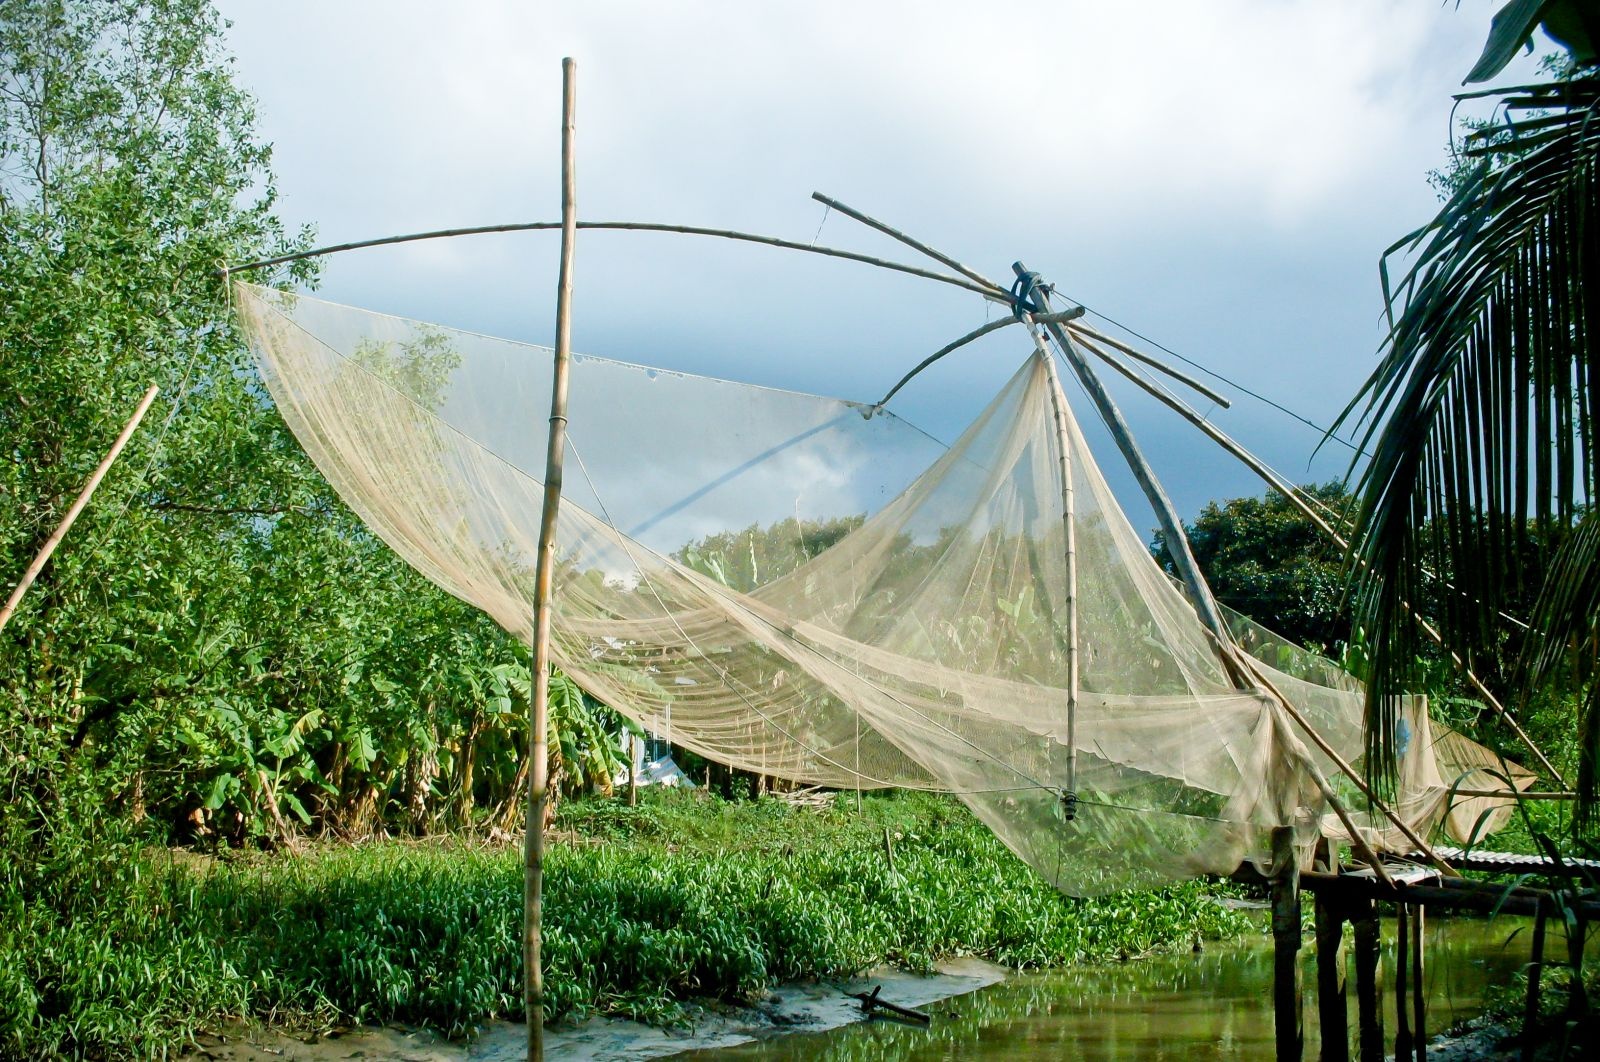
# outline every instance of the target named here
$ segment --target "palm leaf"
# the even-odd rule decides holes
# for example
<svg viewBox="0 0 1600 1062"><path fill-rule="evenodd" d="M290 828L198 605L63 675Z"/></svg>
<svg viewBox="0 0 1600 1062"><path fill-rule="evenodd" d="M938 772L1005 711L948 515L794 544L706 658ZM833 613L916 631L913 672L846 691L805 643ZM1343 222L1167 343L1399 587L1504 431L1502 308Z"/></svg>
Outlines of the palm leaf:
<svg viewBox="0 0 1600 1062"><path fill-rule="evenodd" d="M1530 125L1495 125L1476 134L1471 148L1482 159L1432 222L1401 240L1385 254L1383 276L1392 325L1378 366L1334 426L1358 422L1370 460L1358 479L1361 499L1351 576L1356 617L1370 644L1372 670L1368 690L1368 770L1380 784L1393 779L1397 695L1413 680L1425 646L1406 606L1429 607L1448 644L1475 670L1496 671L1507 634L1494 620L1518 586L1517 558L1530 555L1530 522L1543 542L1562 542L1583 505L1597 496L1594 426L1600 423L1600 369L1592 343L1596 324L1586 282L1600 264L1600 187L1596 172L1600 148L1600 79L1586 78L1557 84L1516 88L1518 103L1533 101L1542 111ZM1389 287L1387 261L1399 252L1412 260L1399 284ZM1430 565L1444 573L1448 589L1426 581Z"/></svg>

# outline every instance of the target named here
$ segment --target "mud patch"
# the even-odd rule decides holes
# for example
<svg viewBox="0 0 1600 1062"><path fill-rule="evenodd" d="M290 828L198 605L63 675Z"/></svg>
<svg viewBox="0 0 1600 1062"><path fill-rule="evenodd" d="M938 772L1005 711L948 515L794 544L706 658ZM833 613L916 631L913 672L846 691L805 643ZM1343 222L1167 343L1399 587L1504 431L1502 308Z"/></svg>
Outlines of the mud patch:
<svg viewBox="0 0 1600 1062"><path fill-rule="evenodd" d="M607 1062L665 1057L685 1051L733 1046L790 1032L820 1032L865 1019L860 1002L848 995L882 985L881 997L914 1009L1003 981L1009 970L974 958L941 963L934 974L925 976L885 968L845 982L786 985L776 990L767 1002L751 1007L704 1006L696 1009L692 1028L665 1031L626 1020L594 1018L577 1025L556 1025L546 1029L546 1056L569 1062ZM368 1027L312 1038L300 1038L282 1031L239 1027L199 1037L199 1047L183 1056L187 1060L212 1059L236 1062L511 1062L525 1058L526 1035L522 1024L499 1022L488 1025L472 1043L453 1042L430 1031L388 1027Z"/></svg>

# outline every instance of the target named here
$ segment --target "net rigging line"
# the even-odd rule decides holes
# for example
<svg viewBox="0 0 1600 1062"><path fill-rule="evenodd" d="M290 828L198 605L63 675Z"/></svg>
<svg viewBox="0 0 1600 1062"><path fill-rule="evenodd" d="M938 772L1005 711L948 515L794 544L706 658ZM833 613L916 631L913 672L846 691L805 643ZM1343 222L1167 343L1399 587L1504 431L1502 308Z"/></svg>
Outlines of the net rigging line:
<svg viewBox="0 0 1600 1062"><path fill-rule="evenodd" d="M1087 312L1143 342L1228 385L1241 393L1273 408L1345 447L1358 455L1371 458L1371 454L1359 445L1334 433L1333 429L1321 425L1279 402L1215 370L1164 345L1105 313L1093 308L1062 291L1061 296L1086 307Z"/></svg>

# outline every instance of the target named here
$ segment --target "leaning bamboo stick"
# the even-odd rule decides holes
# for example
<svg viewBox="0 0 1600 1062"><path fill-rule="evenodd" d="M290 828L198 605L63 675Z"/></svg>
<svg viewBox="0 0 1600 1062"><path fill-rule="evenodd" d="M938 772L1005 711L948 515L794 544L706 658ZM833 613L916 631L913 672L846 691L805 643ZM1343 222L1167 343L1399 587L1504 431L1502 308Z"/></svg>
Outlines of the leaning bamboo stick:
<svg viewBox="0 0 1600 1062"><path fill-rule="evenodd" d="M916 250L961 274L977 284L989 289L988 293L997 294L1010 303L1008 290L949 256L907 234L819 192L814 192L811 198Z"/></svg>
<svg viewBox="0 0 1600 1062"><path fill-rule="evenodd" d="M557 520L559 511L564 456L571 325L571 305L576 224L574 147L575 61L566 57L563 62L562 172L562 235L558 283L553 382L545 479L535 579L530 748L531 767L525 840L524 910L524 994L528 1060L543 1060L544 987L542 967L542 895L544 848L544 817L548 799L548 726L547 709L550 657L549 649Z"/></svg>
<svg viewBox="0 0 1600 1062"><path fill-rule="evenodd" d="M1434 852L1433 848L1421 837L1392 809L1383 801L1351 765L1343 759L1292 702L1280 692L1261 669L1261 665L1247 653L1235 647L1233 649L1244 668L1253 675L1258 685L1274 698L1318 748L1350 779L1375 807L1379 809L1426 858L1448 876L1459 876L1458 872Z"/></svg>
<svg viewBox="0 0 1600 1062"><path fill-rule="evenodd" d="M1070 329L1078 339L1093 338L1113 347L1129 357L1184 384L1225 409L1231 408L1231 401L1221 394L1193 377L1138 349L1116 340L1080 323Z"/></svg>
<svg viewBox="0 0 1600 1062"><path fill-rule="evenodd" d="M962 347L1002 328L1019 323L1020 319L1014 316L1007 316L986 323L941 348L926 358L907 373L874 405L873 410L881 410L895 394L920 373L949 354ZM1037 319L1063 322L1081 317L1085 310L1080 306L1057 314L1039 315Z"/></svg>
<svg viewBox="0 0 1600 1062"><path fill-rule="evenodd" d="M157 396L159 389L157 385L151 385L105 456L92 473L77 497L55 530L40 549L0 611L0 630L4 629L19 605L22 598L37 578L129 440Z"/></svg>

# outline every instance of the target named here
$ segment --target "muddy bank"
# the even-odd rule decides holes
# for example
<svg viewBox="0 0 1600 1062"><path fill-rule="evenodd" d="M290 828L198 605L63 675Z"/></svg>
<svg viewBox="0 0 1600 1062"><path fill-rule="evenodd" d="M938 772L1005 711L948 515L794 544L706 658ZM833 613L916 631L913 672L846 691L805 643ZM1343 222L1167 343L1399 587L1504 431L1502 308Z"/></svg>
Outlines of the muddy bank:
<svg viewBox="0 0 1600 1062"><path fill-rule="evenodd" d="M696 1009L692 1028L664 1030L625 1020L593 1018L577 1025L557 1025L547 1029L546 1057L573 1062L604 1062L665 1057L685 1051L734 1046L791 1032L822 1032L865 1019L860 1002L849 995L881 985L883 999L905 1006L920 1007L995 984L1007 977L1007 969L978 959L960 959L940 964L935 974L923 976L892 969L874 970L860 978L834 983L798 984L781 987L766 1001L750 1008L708 1004ZM521 1023L491 1023L473 1043L452 1042L432 1032L389 1027L360 1028L337 1035L298 1037L270 1029L235 1028L199 1037L199 1046L182 1056L187 1060L214 1059L229 1062L341 1062L348 1059L388 1062L511 1062L525 1058L526 1033Z"/></svg>

